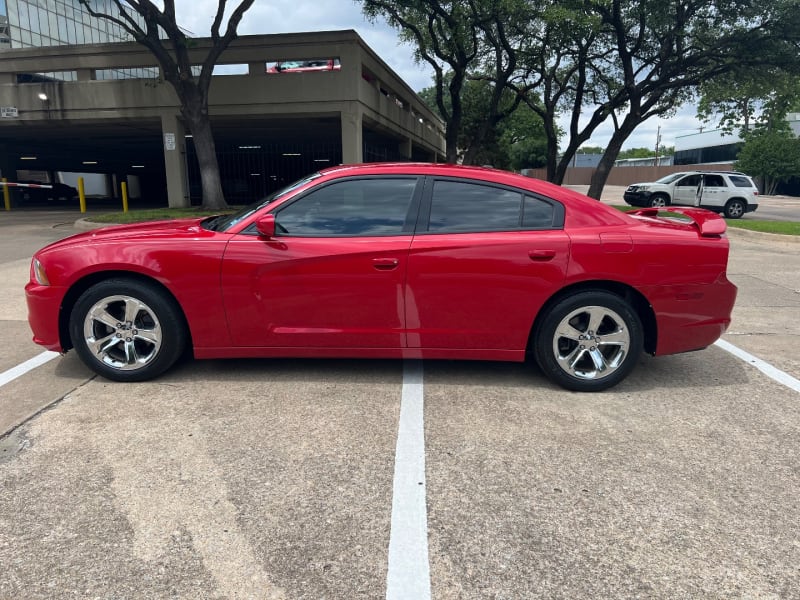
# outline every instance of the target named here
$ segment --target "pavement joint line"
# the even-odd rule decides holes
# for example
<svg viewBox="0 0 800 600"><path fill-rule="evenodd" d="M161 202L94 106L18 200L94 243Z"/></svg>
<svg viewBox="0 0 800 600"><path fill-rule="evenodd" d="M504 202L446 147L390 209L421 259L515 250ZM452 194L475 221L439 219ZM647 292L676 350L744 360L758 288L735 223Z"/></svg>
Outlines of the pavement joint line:
<svg viewBox="0 0 800 600"><path fill-rule="evenodd" d="M22 376L28 372L52 360L61 354L51 351L44 351L38 355L12 368L0 373L0 388Z"/></svg>
<svg viewBox="0 0 800 600"><path fill-rule="evenodd" d="M390 537L389 543L386 600L430 600L431 596L426 497L423 374L422 361L404 361L403 380L394 473Z"/></svg>
<svg viewBox="0 0 800 600"><path fill-rule="evenodd" d="M800 393L800 380L777 368L753 355L722 339L715 341L715 345L725 350L740 359L750 364L775 381Z"/></svg>

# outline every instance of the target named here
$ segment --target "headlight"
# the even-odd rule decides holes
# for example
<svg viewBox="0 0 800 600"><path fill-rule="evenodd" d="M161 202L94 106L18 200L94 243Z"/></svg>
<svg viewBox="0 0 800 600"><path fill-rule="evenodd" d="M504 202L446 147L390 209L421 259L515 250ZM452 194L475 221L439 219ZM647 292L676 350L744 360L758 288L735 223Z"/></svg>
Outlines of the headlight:
<svg viewBox="0 0 800 600"><path fill-rule="evenodd" d="M38 259L34 258L32 262L32 273L33 277L39 285L49 286L50 284L44 267Z"/></svg>
<svg viewBox="0 0 800 600"><path fill-rule="evenodd" d="M648 191L650 187L651 186L638 186L638 191Z"/></svg>

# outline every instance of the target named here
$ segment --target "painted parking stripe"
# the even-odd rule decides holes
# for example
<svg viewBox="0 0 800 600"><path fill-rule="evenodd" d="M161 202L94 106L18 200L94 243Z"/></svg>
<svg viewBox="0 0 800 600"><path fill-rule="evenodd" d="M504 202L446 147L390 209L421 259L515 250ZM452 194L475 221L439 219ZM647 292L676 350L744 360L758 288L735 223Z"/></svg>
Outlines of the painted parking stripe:
<svg viewBox="0 0 800 600"><path fill-rule="evenodd" d="M399 428L396 449L389 549L386 600L427 600L431 598L426 498L423 386L423 370L421 361L405 361L404 366Z"/></svg>
<svg viewBox="0 0 800 600"><path fill-rule="evenodd" d="M58 352L46 351L12 368L0 373L0 388L30 371L50 361L59 356Z"/></svg>
<svg viewBox="0 0 800 600"><path fill-rule="evenodd" d="M777 382L800 393L800 380L780 370L766 362L754 356L724 340L720 339L714 344L744 361L754 366L769 377Z"/></svg>

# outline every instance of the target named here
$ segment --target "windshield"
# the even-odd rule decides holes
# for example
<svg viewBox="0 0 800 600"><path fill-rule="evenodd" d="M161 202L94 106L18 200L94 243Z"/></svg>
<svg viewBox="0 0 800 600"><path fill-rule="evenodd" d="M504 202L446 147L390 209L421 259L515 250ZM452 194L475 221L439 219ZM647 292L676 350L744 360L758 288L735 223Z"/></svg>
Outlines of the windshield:
<svg viewBox="0 0 800 600"><path fill-rule="evenodd" d="M241 209L233 214L211 217L201 222L201 224L205 229L213 231L225 231L232 227L244 219L250 216L265 206L284 196L286 194L321 176L320 172L317 172L276 191L264 198Z"/></svg>
<svg viewBox="0 0 800 600"><path fill-rule="evenodd" d="M687 173L682 172L680 173L674 173L663 177L655 181L655 183L665 184L669 184Z"/></svg>

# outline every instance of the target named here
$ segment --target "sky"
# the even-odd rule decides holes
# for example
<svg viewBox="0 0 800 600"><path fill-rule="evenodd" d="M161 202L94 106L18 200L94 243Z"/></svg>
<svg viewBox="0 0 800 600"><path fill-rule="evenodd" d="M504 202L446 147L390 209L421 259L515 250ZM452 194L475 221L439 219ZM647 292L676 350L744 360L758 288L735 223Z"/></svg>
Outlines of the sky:
<svg viewBox="0 0 800 600"><path fill-rule="evenodd" d="M238 29L239 34L260 34L352 29L416 92L432 85L432 70L424 64L414 63L413 46L401 44L398 32L383 21L372 23L366 20L361 11L361 4L351 0L256 0L243 18ZM701 124L695 116L695 107L686 105L670 118L652 119L639 126L622 148L644 147L655 148L659 125L662 146L675 146L675 137L698 132ZM208 36L218 4L218 0L176 0L176 12L180 25L197 36ZM593 137L584 145L605 147L614 129L608 124L598 129ZM238 1L229 1L229 5L237 5Z"/></svg>

